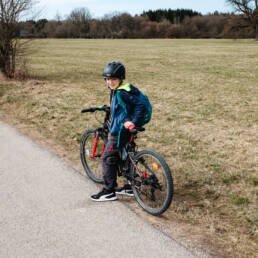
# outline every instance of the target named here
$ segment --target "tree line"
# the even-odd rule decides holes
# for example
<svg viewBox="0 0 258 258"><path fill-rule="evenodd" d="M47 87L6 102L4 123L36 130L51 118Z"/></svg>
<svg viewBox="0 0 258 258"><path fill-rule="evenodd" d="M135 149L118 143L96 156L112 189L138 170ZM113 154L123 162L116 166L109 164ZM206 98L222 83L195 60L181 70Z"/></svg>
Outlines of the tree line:
<svg viewBox="0 0 258 258"><path fill-rule="evenodd" d="M20 36L26 38L255 38L255 27L246 22L242 14L224 13L215 12L207 15L203 15L195 11L187 9L176 9L178 10L167 9L163 10L161 9L153 11L151 10L144 12L140 15L131 16L129 13L114 13L106 15L99 19L92 18L91 14L87 8L76 8L64 19L58 16L54 20L41 19L36 21L32 20L20 23Z"/></svg>
<svg viewBox="0 0 258 258"><path fill-rule="evenodd" d="M9 78L19 77L20 78L29 78L29 72L26 67L27 54L31 46L32 38L254 38L258 41L258 0L226 0L234 9L234 13L221 13L215 12L208 15L203 15L192 10L184 9L170 10L172 9L164 10L160 9L155 11L150 10L139 15L132 16L127 13L115 13L107 15L99 19L92 18L91 14L87 8L80 8L74 9L64 20L59 16L52 20L43 19L23 21L22 18L27 13L33 10L32 8L38 2L35 0L0 0L0 72ZM17 70L17 63L19 67Z"/></svg>

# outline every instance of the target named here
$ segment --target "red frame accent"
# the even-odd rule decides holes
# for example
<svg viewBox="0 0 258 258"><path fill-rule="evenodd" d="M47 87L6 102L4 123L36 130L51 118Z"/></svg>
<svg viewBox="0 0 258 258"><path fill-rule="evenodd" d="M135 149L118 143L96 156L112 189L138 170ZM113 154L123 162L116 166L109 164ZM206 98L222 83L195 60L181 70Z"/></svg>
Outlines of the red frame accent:
<svg viewBox="0 0 258 258"><path fill-rule="evenodd" d="M130 141L130 143L134 142L134 141L136 138L136 136L131 136Z"/></svg>
<svg viewBox="0 0 258 258"><path fill-rule="evenodd" d="M101 157L103 153L105 148L105 143L103 142L102 148L100 154Z"/></svg>
<svg viewBox="0 0 258 258"><path fill-rule="evenodd" d="M96 134L95 135L94 141L93 148L92 152L91 157L92 158L94 159L96 154L97 145L99 140ZM102 147L100 153L100 155L101 157L103 153L105 148L105 144L103 141Z"/></svg>
<svg viewBox="0 0 258 258"><path fill-rule="evenodd" d="M112 144L108 150L106 151L109 152L112 150L114 150L113 145Z"/></svg>
<svg viewBox="0 0 258 258"><path fill-rule="evenodd" d="M95 136L97 135L95 135L93 147L93 149L91 157L92 158L94 159L96 154L96 150L98 141L98 138Z"/></svg>

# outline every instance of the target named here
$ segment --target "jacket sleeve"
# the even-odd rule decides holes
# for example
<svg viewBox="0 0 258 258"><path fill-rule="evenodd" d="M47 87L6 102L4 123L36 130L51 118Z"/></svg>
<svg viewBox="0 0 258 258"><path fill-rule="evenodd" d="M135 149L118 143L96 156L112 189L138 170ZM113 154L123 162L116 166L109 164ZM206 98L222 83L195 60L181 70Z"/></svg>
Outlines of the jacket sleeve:
<svg viewBox="0 0 258 258"><path fill-rule="evenodd" d="M139 99L136 95L132 94L131 93L124 90L121 90L120 95L122 99L126 104L129 107L130 113L132 116L131 118L129 117L125 120L129 121L129 120L137 126L144 117L145 111L145 106Z"/></svg>

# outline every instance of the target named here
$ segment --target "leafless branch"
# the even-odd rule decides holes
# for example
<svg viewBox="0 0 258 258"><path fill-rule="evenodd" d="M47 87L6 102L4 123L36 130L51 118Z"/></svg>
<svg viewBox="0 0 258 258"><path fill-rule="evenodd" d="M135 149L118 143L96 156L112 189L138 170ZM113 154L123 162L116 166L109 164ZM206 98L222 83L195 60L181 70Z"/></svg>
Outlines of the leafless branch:
<svg viewBox="0 0 258 258"><path fill-rule="evenodd" d="M241 13L245 15L248 18L250 25L254 27L256 31L256 38L258 41L258 0L225 0L234 7L236 11Z"/></svg>
<svg viewBox="0 0 258 258"><path fill-rule="evenodd" d="M31 9L34 2L34 0L0 0L0 71L8 77L13 77L15 73L16 65L17 62L16 57L24 53L24 48L20 42L20 31L19 24L21 15L27 11Z"/></svg>

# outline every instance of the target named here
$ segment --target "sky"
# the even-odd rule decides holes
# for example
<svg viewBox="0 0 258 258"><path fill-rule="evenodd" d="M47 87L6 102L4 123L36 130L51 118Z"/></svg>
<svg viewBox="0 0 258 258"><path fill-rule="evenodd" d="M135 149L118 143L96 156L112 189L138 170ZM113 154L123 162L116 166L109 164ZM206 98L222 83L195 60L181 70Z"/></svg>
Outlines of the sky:
<svg viewBox="0 0 258 258"><path fill-rule="evenodd" d="M195 11L201 12L203 14L211 13L215 11L224 12L231 12L232 8L226 3L226 0L39 0L38 8L42 9L41 13L40 18L44 18L51 19L55 18L57 14L63 18L70 13L73 9L78 8L84 7L88 9L94 18L100 18L107 14L118 11L119 12L126 12L134 16L134 15L138 14L139 15L144 11L160 9L191 9Z"/></svg>

